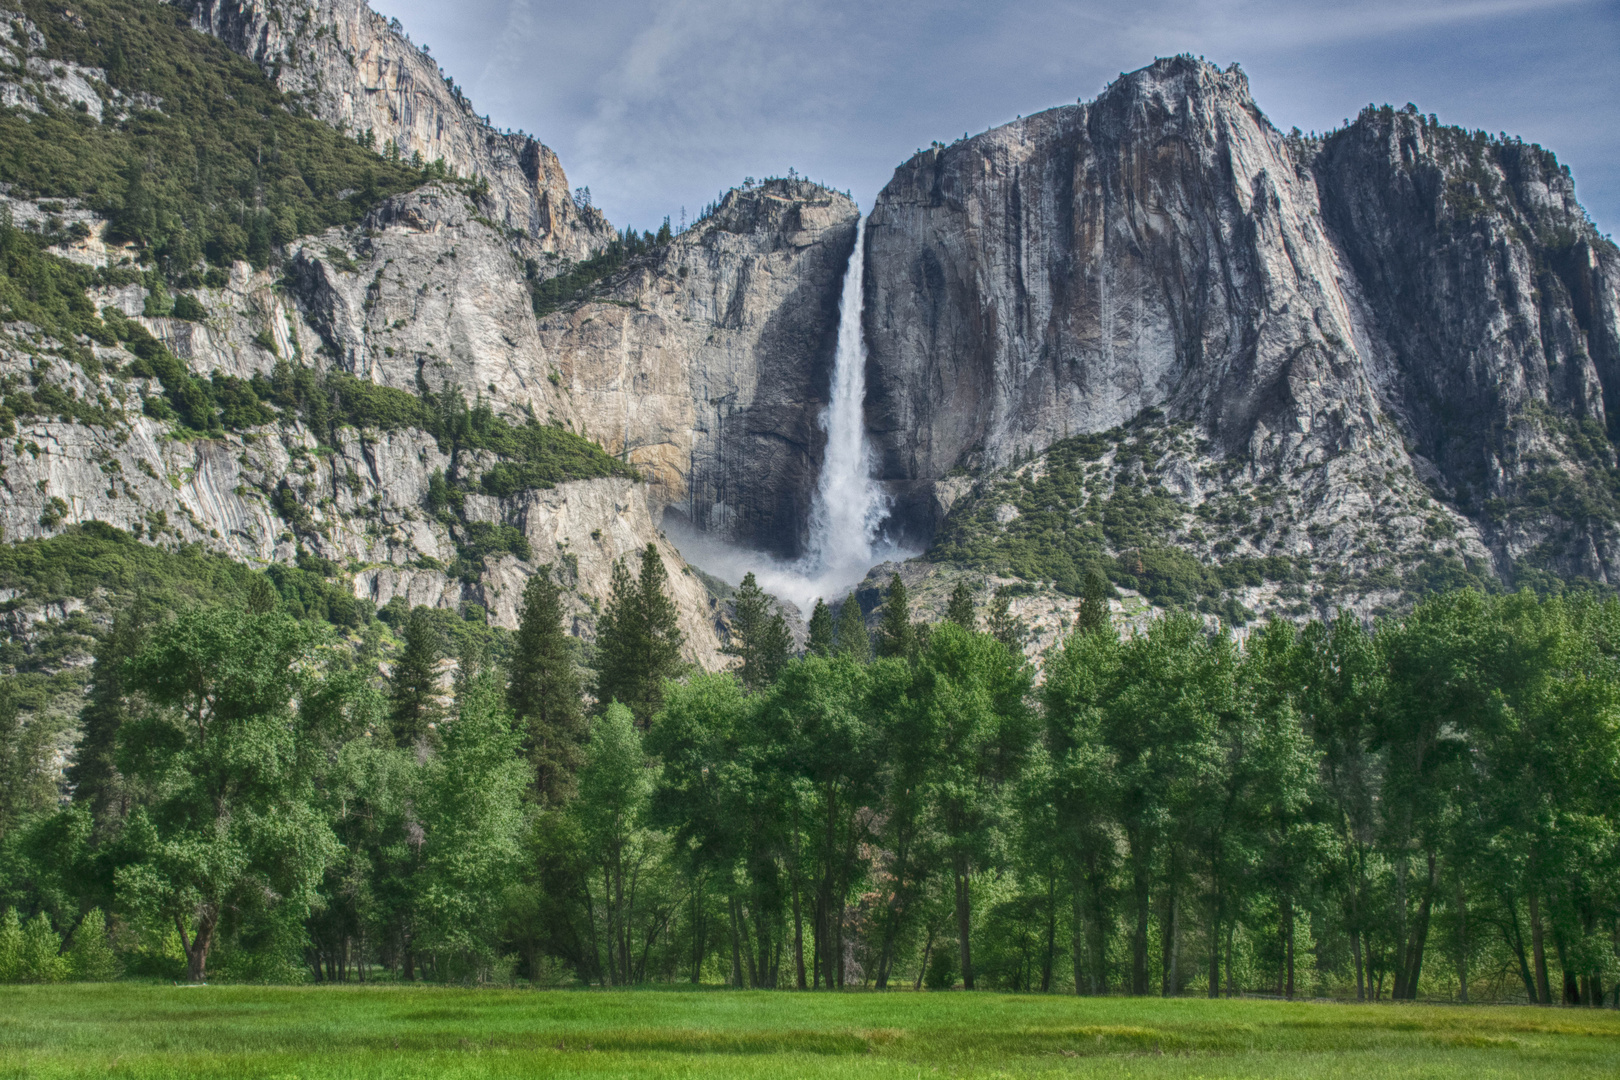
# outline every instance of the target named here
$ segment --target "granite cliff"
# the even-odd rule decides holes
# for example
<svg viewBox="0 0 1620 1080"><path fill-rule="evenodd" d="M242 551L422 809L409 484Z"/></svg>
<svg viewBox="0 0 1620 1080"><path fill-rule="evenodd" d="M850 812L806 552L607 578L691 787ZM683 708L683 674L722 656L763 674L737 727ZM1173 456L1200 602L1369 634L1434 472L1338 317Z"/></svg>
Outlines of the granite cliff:
<svg viewBox="0 0 1620 1080"><path fill-rule="evenodd" d="M800 553L825 440L817 421L827 401L836 337L840 284L855 238L858 210L849 198L806 181L777 179L727 193L713 212L653 255L606 283L595 298L539 321L545 355L558 371L583 430L647 475L654 509L719 538L788 557Z"/></svg>
<svg viewBox="0 0 1620 1080"><path fill-rule="evenodd" d="M613 231L600 211L574 199L557 154L531 136L494 129L424 49L412 44L398 20L386 20L361 0L167 0L190 17L193 27L212 35L260 67L268 78L316 117L383 150L430 161L441 160L460 175L487 180L490 217L532 243L532 251L582 259L611 241Z"/></svg>
<svg viewBox="0 0 1620 1080"><path fill-rule="evenodd" d="M936 542L935 558L1056 582L1069 592L1088 563L1177 599L1226 597L1263 610L1308 609L1302 601L1392 604L1439 572L1516 580L1522 571L1615 580L1612 466L1605 393L1614 384L1617 253L1579 210L1567 171L1541 148L1443 127L1413 110L1369 109L1348 128L1320 139L1277 131L1254 104L1243 73L1180 56L1122 77L1093 102L1050 110L910 159L878 197L868 231L869 418L904 529ZM1208 569L1247 560L1235 582L1171 583L1193 572L1180 553Z"/></svg>

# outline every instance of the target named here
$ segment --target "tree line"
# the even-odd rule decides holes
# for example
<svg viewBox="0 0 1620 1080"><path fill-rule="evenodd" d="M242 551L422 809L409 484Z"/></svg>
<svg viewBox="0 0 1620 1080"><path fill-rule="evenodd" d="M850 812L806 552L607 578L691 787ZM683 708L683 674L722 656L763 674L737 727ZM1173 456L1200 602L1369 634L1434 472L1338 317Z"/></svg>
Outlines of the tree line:
<svg viewBox="0 0 1620 1080"><path fill-rule="evenodd" d="M1066 639L1032 664L1002 596L981 611L964 580L939 623L919 622L897 575L872 630L856 598L814 609L801 653L781 612L749 575L734 598L730 672L689 671L662 561L650 545L637 567L616 565L588 668L565 628L560 588L545 571L532 577L505 657L468 650L448 666L429 611L411 611L389 670L280 606L273 588L250 587L247 603L160 616L129 605L100 637L76 746L63 777L20 769L28 730L0 689L4 792L0 799L0 978L149 977L340 981L385 979L619 986L676 981L764 988L998 988L1079 993L1332 995L1367 1000L1443 997L1593 1005L1616 1004L1620 937L1620 602L1588 596L1438 594L1398 618L1267 623L1243 637L1186 612L1117 627L1104 578L1090 576Z"/></svg>

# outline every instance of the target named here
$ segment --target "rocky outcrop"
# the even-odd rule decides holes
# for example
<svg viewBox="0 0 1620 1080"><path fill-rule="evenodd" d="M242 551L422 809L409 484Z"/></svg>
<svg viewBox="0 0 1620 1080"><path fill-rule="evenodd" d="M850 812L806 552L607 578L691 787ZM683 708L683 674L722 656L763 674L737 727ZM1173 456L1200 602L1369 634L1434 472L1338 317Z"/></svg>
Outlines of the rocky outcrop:
<svg viewBox="0 0 1620 1080"><path fill-rule="evenodd" d="M362 379L404 390L459 388L469 400L483 398L499 409L575 426L576 414L556 375L555 363L539 337L521 261L467 193L449 184L434 184L383 202L354 230L337 230L300 242L289 254L286 271L303 323L314 332L313 346L329 361Z"/></svg>
<svg viewBox="0 0 1620 1080"><path fill-rule="evenodd" d="M928 536L960 496L947 474L1004 467L1067 436L1106 431L1156 410L1197 433L1192 441L1161 440L1149 465L1190 511L1242 484L1265 489L1243 536L1175 541L1206 556L1285 553L1333 562L1352 576L1436 550L1476 558L1492 547L1497 572L1512 575L1515 554L1488 506L1459 492L1491 470L1482 444L1521 440L1521 454L1543 445L1493 431L1603 427L1603 391L1613 339L1613 251L1580 215L1565 175L1542 150L1456 135L1424 143L1413 134L1429 121L1373 111L1322 145L1277 131L1257 109L1242 73L1179 56L1121 78L1094 102L1051 110L947 147L938 144L902 166L876 202L868 229L869 419L906 526ZM1620 569L1595 542L1580 572L1606 580ZM1470 185L1500 196L1513 212L1469 202ZM1593 474L1564 452L1561 474L1573 479Z"/></svg>
<svg viewBox="0 0 1620 1080"><path fill-rule="evenodd" d="M827 401L837 333L840 285L855 237L858 210L847 197L803 180L774 180L728 193L711 215L611 280L592 300L540 320L545 361L559 371L582 429L614 454L634 463L649 479L655 515L661 511L724 539L783 555L796 555L804 537L825 437L818 421Z"/></svg>
<svg viewBox="0 0 1620 1080"><path fill-rule="evenodd" d="M533 242L533 253L550 252L573 260L587 257L612 239L613 231L599 210L575 200L555 152L528 135L497 130L474 112L470 102L424 50L412 44L397 20L390 21L370 9L364 0L168 0L189 14L193 25L257 64L278 87L303 102L313 115L360 138L370 138L381 151L391 143L403 157L443 162L462 176L486 178L495 220Z"/></svg>
<svg viewBox="0 0 1620 1080"><path fill-rule="evenodd" d="M1480 522L1507 569L1520 563L1615 583L1620 564L1619 508L1612 495L1620 405L1620 251L1597 232L1576 200L1570 171L1542 147L1444 127L1410 107L1365 110L1355 123L1309 149L1322 198L1322 217L1341 244L1393 363L1384 397L1416 454L1432 464L1438 486L1457 508Z"/></svg>

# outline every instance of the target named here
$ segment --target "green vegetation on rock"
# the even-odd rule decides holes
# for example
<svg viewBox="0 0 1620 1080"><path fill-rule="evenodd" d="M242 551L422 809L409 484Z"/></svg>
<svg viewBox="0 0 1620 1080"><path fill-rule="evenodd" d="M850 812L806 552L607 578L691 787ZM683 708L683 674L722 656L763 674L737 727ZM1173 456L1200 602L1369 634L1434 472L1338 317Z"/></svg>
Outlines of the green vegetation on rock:
<svg viewBox="0 0 1620 1080"><path fill-rule="evenodd" d="M181 8L136 0L85 0L68 10L44 0L20 0L14 5L46 38L42 59L101 71L102 122L86 112L41 99L38 112L16 107L0 110L0 179L24 197L71 198L110 220L109 239L131 241L155 258L168 280L184 288L201 284L204 259L218 267L243 258L262 268L276 246L335 225L352 224L382 197L420 184L423 172L383 158L323 123L303 115L297 102L278 91L254 65L211 37L195 33ZM22 23L6 28L14 54L21 47Z"/></svg>

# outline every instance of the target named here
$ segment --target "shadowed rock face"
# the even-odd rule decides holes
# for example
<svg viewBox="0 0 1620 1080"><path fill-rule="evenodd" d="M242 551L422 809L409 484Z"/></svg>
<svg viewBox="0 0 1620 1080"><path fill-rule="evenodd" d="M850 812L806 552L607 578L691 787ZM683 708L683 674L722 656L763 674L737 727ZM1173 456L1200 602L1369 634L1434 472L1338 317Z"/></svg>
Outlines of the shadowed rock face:
<svg viewBox="0 0 1620 1080"><path fill-rule="evenodd" d="M789 557L799 553L826 438L818 419L826 405L836 342L841 278L853 247L858 211L847 197L804 181L775 180L727 195L717 210L649 259L617 276L598 299L542 319L539 330L550 362L556 364L584 432L643 469L655 509L721 538Z"/></svg>
<svg viewBox="0 0 1620 1080"><path fill-rule="evenodd" d="M1334 522L1353 509L1343 485L1316 470L1362 476L1414 468L1480 530L1504 574L1531 548L1573 527L1591 534L1555 558L1560 570L1605 578L1620 568L1598 532L1557 506L1514 515L1526 497L1516 479L1551 467L1577 485L1613 463L1607 439L1570 439L1588 421L1603 436L1605 387L1616 388L1616 255L1576 206L1568 175L1540 148L1485 142L1409 114L1372 110L1324 143L1278 133L1253 104L1244 75L1182 56L1122 77L1095 102L1051 110L910 160L877 198L868 233L869 416L905 527L927 536L947 503L938 486L951 469L999 467L1068 435L1108 430L1153 407L1196 425L1211 460L1242 460L1253 478L1274 476L1296 497L1299 521Z"/></svg>
<svg viewBox="0 0 1620 1080"><path fill-rule="evenodd" d="M1620 253L1597 233L1576 201L1570 172L1541 147L1440 127L1415 112L1367 111L1353 126L1328 138L1314 159L1325 220L1339 239L1384 339L1397 361L1388 397L1414 452L1433 462L1444 491L1462 512L1481 519L1505 556L1519 559L1540 545L1557 570L1613 581L1619 561L1606 474L1617 464L1612 446L1620 397Z"/></svg>

